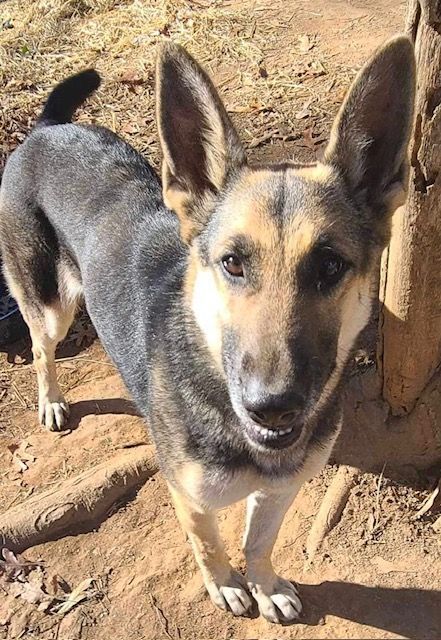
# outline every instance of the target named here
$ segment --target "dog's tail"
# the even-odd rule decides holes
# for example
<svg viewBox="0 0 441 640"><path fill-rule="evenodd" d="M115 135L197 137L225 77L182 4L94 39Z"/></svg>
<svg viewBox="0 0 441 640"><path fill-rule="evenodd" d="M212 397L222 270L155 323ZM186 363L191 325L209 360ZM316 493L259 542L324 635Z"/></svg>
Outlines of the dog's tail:
<svg viewBox="0 0 441 640"><path fill-rule="evenodd" d="M88 69L68 78L56 86L49 96L42 113L37 122L37 127L68 123L71 122L74 113L99 86L101 81L99 74L93 69Z"/></svg>

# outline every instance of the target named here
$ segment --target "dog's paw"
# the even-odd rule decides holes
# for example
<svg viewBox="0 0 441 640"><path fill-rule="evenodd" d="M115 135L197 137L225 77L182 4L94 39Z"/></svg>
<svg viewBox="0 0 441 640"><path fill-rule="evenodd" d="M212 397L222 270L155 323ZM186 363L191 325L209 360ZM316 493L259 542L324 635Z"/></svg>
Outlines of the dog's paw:
<svg viewBox="0 0 441 640"><path fill-rule="evenodd" d="M41 424L51 431L58 431L65 425L69 412L69 405L62 397L56 401L50 401L47 397L39 400L39 419Z"/></svg>
<svg viewBox="0 0 441 640"><path fill-rule="evenodd" d="M248 592L247 584L245 579L242 575L232 569L229 576L226 580L214 580L206 583L206 587L210 597L215 606L225 611L230 611L236 616L247 616L252 608L253 602Z"/></svg>
<svg viewBox="0 0 441 640"><path fill-rule="evenodd" d="M298 618L302 610L302 604L295 586L290 582L276 575L271 579L260 582L257 580L249 580L248 584L251 592L257 603L261 615L270 622L278 624L288 623L292 622Z"/></svg>

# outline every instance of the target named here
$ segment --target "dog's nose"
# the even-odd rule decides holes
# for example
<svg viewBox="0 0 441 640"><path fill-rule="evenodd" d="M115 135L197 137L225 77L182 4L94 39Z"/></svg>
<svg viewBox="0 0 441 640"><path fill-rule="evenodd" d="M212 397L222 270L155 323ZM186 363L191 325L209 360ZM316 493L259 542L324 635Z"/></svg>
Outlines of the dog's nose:
<svg viewBox="0 0 441 640"><path fill-rule="evenodd" d="M305 404L305 400L303 396L295 392L292 391L278 395L249 395L243 396L243 405L251 419L260 425L269 428L273 428L277 427L282 428L293 424L300 416Z"/></svg>

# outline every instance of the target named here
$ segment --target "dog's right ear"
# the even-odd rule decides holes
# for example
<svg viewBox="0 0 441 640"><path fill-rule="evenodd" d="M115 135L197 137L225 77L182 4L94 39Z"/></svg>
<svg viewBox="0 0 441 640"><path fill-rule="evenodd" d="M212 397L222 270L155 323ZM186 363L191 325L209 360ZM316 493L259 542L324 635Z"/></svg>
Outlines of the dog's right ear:
<svg viewBox="0 0 441 640"><path fill-rule="evenodd" d="M353 83L334 123L329 144L324 155L325 162L335 167L344 178L355 200L372 208L379 220L390 214L400 205L404 203L407 188L408 162L407 148L412 127L415 96L415 62L413 46L407 36L399 36L391 39L377 51L361 70Z"/></svg>
<svg viewBox="0 0 441 640"><path fill-rule="evenodd" d="M163 192L165 204L176 212L180 220L182 238L189 243L199 234L206 223L215 196L223 186L229 174L247 161L240 140L216 91L207 74L183 48L176 44L168 43L161 46L157 62L157 122L163 155Z"/></svg>

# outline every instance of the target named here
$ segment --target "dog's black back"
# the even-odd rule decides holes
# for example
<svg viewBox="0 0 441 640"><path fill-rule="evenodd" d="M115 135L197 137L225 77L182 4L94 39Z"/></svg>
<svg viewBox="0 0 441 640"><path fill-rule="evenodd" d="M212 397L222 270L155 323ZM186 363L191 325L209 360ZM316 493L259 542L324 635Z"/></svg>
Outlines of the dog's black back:
<svg viewBox="0 0 441 640"><path fill-rule="evenodd" d="M9 224L19 225L22 217L23 230L31 235L23 240L23 249L35 240L49 249L44 264L35 264L36 273L28 274L35 281L44 283L43 302L50 303L57 290L55 267L57 261L66 257L80 270L88 311L110 354L126 379L136 381L145 377L148 362L147 323L152 298L164 299L163 304L167 304L166 286L171 274L182 273L183 244L179 241L178 219L163 205L160 181L152 168L134 149L108 130L100 127L67 124L36 129L27 140L10 158L3 178L7 201L3 205L3 219L10 210L16 219ZM38 218L39 229L31 222L34 217ZM32 238L30 224L38 235ZM135 396L143 397L144 389ZM35 251L36 256L40 254L39 246ZM56 173L56 182L50 178Z"/></svg>

